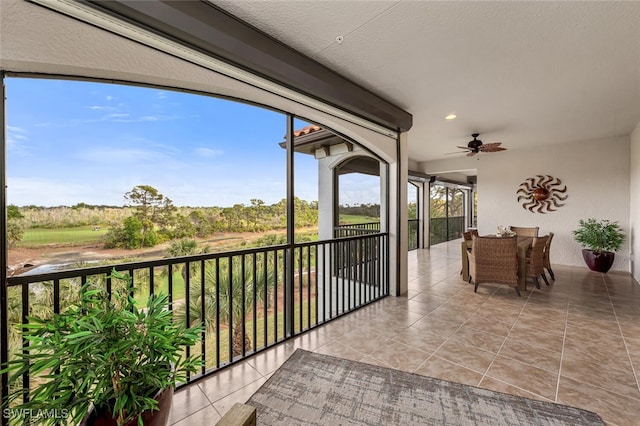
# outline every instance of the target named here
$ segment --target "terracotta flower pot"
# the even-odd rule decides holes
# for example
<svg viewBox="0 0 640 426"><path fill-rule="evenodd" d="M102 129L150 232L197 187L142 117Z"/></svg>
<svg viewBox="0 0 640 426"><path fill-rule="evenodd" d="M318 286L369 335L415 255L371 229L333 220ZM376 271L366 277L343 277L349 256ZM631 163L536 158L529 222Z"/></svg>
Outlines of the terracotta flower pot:
<svg viewBox="0 0 640 426"><path fill-rule="evenodd" d="M596 253L591 250L587 249L582 249L583 258L589 269L597 272L606 273L611 267L614 261L615 253L613 252L608 252Z"/></svg>
<svg viewBox="0 0 640 426"><path fill-rule="evenodd" d="M144 426L166 426L168 423L168 418L171 408L174 391L173 387L158 392L155 397L159 403L159 410L155 411L148 411L143 413ZM117 424L116 420L111 415L111 413L98 413L92 410L80 424L80 426L116 426ZM137 426L137 418L136 418L125 424L125 426Z"/></svg>

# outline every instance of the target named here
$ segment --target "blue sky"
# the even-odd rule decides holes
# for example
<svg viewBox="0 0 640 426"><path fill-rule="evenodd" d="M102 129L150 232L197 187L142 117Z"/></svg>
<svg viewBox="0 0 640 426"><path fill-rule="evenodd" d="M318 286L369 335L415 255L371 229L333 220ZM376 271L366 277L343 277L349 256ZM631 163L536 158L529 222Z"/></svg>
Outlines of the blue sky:
<svg viewBox="0 0 640 426"><path fill-rule="evenodd" d="M153 186L179 206L228 206L238 203L250 204L250 199L258 197L270 205L286 197L285 152L277 143L284 139L286 120L283 114L236 102L166 90L90 82L37 79L7 78L7 161L8 203L19 205L71 205L81 202L92 204L123 205L125 192L140 184ZM296 155L296 195L309 201L317 199L316 161L310 156Z"/></svg>

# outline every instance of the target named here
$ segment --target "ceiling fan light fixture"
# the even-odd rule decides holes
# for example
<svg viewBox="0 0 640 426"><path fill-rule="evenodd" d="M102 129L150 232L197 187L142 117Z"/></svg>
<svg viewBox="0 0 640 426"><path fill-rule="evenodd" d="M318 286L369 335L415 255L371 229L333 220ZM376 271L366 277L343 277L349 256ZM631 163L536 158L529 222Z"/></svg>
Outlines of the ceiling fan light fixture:
<svg viewBox="0 0 640 426"><path fill-rule="evenodd" d="M449 153L447 154L464 153L469 157L474 156L480 153L487 153L498 152L506 150L506 148L501 147L501 142L494 142L485 144L480 140L478 139L479 133L474 133L471 135L474 139L468 142L467 146L458 146L456 147L464 151L458 152Z"/></svg>
<svg viewBox="0 0 640 426"><path fill-rule="evenodd" d="M445 117L446 120L452 120L458 117L457 116L455 113L451 113L446 116Z"/></svg>

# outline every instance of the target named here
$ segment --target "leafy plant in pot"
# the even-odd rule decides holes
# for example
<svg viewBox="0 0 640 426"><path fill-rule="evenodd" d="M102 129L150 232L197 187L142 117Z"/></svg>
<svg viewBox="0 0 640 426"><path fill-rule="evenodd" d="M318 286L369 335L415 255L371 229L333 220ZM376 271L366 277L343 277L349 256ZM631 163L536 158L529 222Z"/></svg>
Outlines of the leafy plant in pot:
<svg viewBox="0 0 640 426"><path fill-rule="evenodd" d="M29 317L29 322L24 328L24 335L29 344L29 351L17 354L2 372L10 373L9 382L21 384L14 387L2 409L25 414L48 413L43 418L25 419L25 423L56 424L62 415L73 424L90 425L132 425L167 424L175 384L185 379L187 373L196 373L203 362L195 356L185 357L184 348L194 344L200 337L201 327L186 327L174 321L172 312L168 310L168 296L162 294L149 296L145 307L139 307L129 293L128 285L122 286L120 291L114 289L110 297L106 290L88 282L82 286L78 301L73 303L61 313L48 318ZM27 402L17 403L22 395L21 379L24 373L44 379L42 383L32 389ZM111 277L129 282L129 277L113 270Z"/></svg>
<svg viewBox="0 0 640 426"><path fill-rule="evenodd" d="M583 258L590 269L594 271L605 273L610 269L614 261L615 256L615 252L621 248L625 236L617 222L612 222L608 220L598 220L594 218L579 221L579 227L573 233L575 240L583 246L582 252Z"/></svg>

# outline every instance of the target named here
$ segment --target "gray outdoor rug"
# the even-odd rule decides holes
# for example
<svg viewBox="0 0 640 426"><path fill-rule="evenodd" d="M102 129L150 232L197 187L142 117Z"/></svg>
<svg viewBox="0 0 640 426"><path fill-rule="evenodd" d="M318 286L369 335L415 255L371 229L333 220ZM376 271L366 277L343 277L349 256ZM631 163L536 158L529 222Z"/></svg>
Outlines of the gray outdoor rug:
<svg viewBox="0 0 640 426"><path fill-rule="evenodd" d="M253 395L246 403L257 408L257 425L486 425L605 425L597 414L577 408L515 396L396 370L310 352L298 349Z"/></svg>

